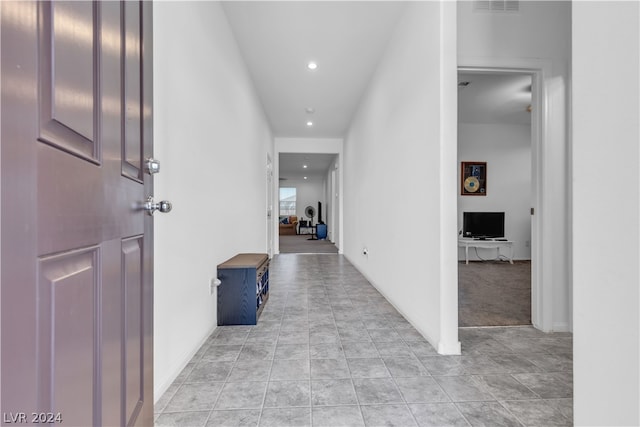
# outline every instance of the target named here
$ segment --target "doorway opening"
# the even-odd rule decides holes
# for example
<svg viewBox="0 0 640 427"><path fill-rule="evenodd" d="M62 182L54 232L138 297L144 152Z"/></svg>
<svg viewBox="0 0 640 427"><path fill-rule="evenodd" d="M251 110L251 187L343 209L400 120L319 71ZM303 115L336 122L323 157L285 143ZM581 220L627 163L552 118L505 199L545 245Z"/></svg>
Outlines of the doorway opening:
<svg viewBox="0 0 640 427"><path fill-rule="evenodd" d="M332 191L335 187L335 167L339 155L328 153L279 153L278 212L278 229L279 253L321 253L338 254L338 249L334 241L335 229L335 199L332 195Z"/></svg>
<svg viewBox="0 0 640 427"><path fill-rule="evenodd" d="M533 70L493 69L470 69L460 68L458 72L458 155L459 179L458 202L459 243L458 284L459 327L532 325L537 302L534 297L538 286L535 271L539 266L535 250L536 242L537 217L533 216L539 194L537 152L539 145L538 76Z"/></svg>

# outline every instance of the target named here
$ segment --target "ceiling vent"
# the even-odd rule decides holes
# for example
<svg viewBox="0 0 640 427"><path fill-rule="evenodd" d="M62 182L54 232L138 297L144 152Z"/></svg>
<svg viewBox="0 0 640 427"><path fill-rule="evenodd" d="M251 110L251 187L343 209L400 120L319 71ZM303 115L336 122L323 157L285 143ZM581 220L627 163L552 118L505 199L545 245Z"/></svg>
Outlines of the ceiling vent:
<svg viewBox="0 0 640 427"><path fill-rule="evenodd" d="M474 0L474 10L477 12L505 12L512 13L519 12L519 0Z"/></svg>

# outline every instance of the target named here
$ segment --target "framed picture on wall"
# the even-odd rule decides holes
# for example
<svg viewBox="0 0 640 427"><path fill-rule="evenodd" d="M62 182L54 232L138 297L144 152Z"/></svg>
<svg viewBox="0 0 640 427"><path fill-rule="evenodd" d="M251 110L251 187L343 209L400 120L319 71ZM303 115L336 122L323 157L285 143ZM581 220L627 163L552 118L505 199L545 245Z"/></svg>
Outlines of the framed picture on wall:
<svg viewBox="0 0 640 427"><path fill-rule="evenodd" d="M486 196L486 171L487 167L486 162L472 162L461 162L461 195L470 196Z"/></svg>

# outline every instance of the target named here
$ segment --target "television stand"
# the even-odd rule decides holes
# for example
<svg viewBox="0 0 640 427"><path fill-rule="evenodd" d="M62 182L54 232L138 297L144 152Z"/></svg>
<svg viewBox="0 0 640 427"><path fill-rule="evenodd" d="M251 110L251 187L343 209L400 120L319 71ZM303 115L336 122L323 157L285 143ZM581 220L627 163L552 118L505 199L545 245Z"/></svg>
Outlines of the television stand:
<svg viewBox="0 0 640 427"><path fill-rule="evenodd" d="M472 248L497 249L498 259L501 254L501 248L509 249L509 254L505 256L511 265L513 262L513 257L514 253L513 242L503 238L489 239L477 239L460 237L458 240L458 246L465 249L465 263L469 264L469 256L468 254L470 246Z"/></svg>

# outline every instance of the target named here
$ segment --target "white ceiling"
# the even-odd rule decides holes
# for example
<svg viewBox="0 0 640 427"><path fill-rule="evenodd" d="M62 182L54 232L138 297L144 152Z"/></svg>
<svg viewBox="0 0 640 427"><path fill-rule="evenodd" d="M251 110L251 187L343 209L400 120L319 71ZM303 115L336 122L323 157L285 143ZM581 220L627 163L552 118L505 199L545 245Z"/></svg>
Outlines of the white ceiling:
<svg viewBox="0 0 640 427"><path fill-rule="evenodd" d="M532 81L530 75L511 73L490 74L484 73L459 73L458 82L466 81L471 83L465 87L458 87L458 119L460 123L513 124L531 124L531 115L526 109L532 103L531 88Z"/></svg>
<svg viewBox="0 0 640 427"><path fill-rule="evenodd" d="M281 181L281 185L286 185L286 180L302 180L306 176L309 181L316 181L324 179L326 173L331 166L336 156L335 154L322 154L280 153L279 162L279 174ZM307 164L307 168L303 167Z"/></svg>
<svg viewBox="0 0 640 427"><path fill-rule="evenodd" d="M253 1L223 2L225 11L262 103L275 137L318 137L322 138L343 137L346 131L361 97L385 49L388 40L405 5L405 2L351 1ZM319 67L313 72L307 68L308 61L316 61ZM308 114L304 111L310 106L316 113ZM310 119L313 123L312 128L305 125Z"/></svg>
<svg viewBox="0 0 640 427"><path fill-rule="evenodd" d="M232 29L275 137L343 138L366 88L385 50L388 41L406 4L402 1L227 1L222 3ZM459 121L465 123L530 123L530 115L525 108L531 103L530 76L510 74L496 75L476 74L460 74L459 80L471 81L471 85L459 90ZM311 155L283 154L280 159L280 176L291 179L301 179L306 173L299 170L303 161L309 165L306 174L310 179L326 172L334 155ZM317 62L318 68L312 72L306 67L311 60ZM315 110L311 115L305 111L309 107ZM306 125L307 121L313 121L312 127Z"/></svg>

